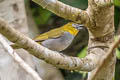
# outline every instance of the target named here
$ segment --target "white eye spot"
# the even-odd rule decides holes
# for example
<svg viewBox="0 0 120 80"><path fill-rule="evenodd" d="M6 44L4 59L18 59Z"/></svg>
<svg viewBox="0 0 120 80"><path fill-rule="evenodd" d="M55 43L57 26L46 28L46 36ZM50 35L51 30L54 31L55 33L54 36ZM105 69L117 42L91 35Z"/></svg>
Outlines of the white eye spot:
<svg viewBox="0 0 120 80"><path fill-rule="evenodd" d="M73 28L74 27L78 26L76 24L72 24Z"/></svg>

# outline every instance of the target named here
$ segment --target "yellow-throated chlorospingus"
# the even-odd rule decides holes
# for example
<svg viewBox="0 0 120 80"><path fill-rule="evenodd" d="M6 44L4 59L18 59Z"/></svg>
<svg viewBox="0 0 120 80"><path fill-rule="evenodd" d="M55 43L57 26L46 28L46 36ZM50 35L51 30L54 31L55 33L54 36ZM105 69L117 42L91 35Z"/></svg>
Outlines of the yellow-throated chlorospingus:
<svg viewBox="0 0 120 80"><path fill-rule="evenodd" d="M49 31L41 34L34 38L33 40L42 45L43 45L43 46L55 51L61 51L65 49L70 45L74 38L77 34L79 31L80 30L84 29L83 28L83 25L77 24L73 22L70 22L68 23L63 26ZM17 47L14 45L13 45L12 44L13 48Z"/></svg>

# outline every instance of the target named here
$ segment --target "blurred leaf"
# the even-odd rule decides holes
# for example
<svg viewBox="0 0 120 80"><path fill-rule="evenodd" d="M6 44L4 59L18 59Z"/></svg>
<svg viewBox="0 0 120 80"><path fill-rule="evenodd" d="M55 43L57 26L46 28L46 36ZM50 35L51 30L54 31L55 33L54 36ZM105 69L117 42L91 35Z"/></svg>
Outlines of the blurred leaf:
<svg viewBox="0 0 120 80"><path fill-rule="evenodd" d="M50 17L51 17L52 13L40 7L38 10L38 14L39 13L36 17L35 15L35 20L38 25L42 25L46 24Z"/></svg>
<svg viewBox="0 0 120 80"><path fill-rule="evenodd" d="M115 5L120 7L120 0L114 0L114 3Z"/></svg>
<svg viewBox="0 0 120 80"><path fill-rule="evenodd" d="M117 31L120 20L120 8L116 7L115 8L115 13L114 18L115 16L115 22L114 20L115 24L115 27L116 31Z"/></svg>
<svg viewBox="0 0 120 80"><path fill-rule="evenodd" d="M86 56L87 54L87 45L78 55L78 57L82 58Z"/></svg>
<svg viewBox="0 0 120 80"><path fill-rule="evenodd" d="M24 0L25 3L28 3L28 0Z"/></svg>
<svg viewBox="0 0 120 80"><path fill-rule="evenodd" d="M116 55L119 60L120 58L120 51L117 47L116 51Z"/></svg>
<svg viewBox="0 0 120 80"><path fill-rule="evenodd" d="M116 55L119 60L120 58L120 53L119 46L116 50ZM118 40L118 37L116 36L114 37L115 41Z"/></svg>
<svg viewBox="0 0 120 80"><path fill-rule="evenodd" d="M52 14L51 12L45 9L44 9L40 6L30 1L31 2L30 7L35 21L38 26L41 25L47 24L47 23L50 18Z"/></svg>

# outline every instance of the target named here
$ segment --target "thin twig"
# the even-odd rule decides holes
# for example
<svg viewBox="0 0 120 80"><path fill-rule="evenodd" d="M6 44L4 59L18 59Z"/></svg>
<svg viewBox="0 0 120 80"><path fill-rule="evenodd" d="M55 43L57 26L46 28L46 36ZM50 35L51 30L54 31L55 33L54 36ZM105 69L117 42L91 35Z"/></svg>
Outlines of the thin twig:
<svg viewBox="0 0 120 80"><path fill-rule="evenodd" d="M34 80L42 80L36 72L27 64L22 60L19 56L11 47L12 46L8 46L10 45L3 39L2 35L0 35L0 43L4 48L7 53L9 53L9 55L13 57L13 58L20 66L21 67L29 74L32 76Z"/></svg>

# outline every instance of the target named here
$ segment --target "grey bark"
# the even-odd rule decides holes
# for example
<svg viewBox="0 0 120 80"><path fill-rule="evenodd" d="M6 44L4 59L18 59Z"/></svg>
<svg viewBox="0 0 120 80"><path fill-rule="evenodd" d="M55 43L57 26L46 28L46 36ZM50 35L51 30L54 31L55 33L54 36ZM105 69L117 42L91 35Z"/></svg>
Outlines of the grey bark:
<svg viewBox="0 0 120 80"><path fill-rule="evenodd" d="M26 16L24 4L24 0L1 0L0 3L0 17L4 18L9 24L13 26L13 27L26 35L30 35L32 38L34 34L35 36L37 32L38 34L38 30L34 27L36 27L35 24L31 18L31 14L30 16L28 15L28 23L27 22L27 18ZM4 48L3 50L1 46L0 48L0 64L1 62L0 67L0 80L33 80L22 68L18 66L14 60L6 53L5 54ZM43 62L44 67L40 66L40 64L41 60L40 62L39 60L34 58L29 54L28 53L28 52L22 49L18 49L20 50L16 50L16 51L24 61L28 63L33 69L37 68L39 70L37 70L40 75L41 77L42 75L43 80L58 80L57 78L59 78L59 80L64 80L63 79L63 78L61 74L58 70L58 69L51 67L51 65L49 65ZM53 71L48 74L48 73L45 68L48 68L49 69ZM31 24L27 24L29 23L31 23ZM44 72L44 73L41 72L45 71ZM58 74L55 73L58 72ZM10 41L9 43L11 44ZM30 27L28 27L29 25ZM29 30L27 29L29 28ZM29 31L29 33L27 32ZM36 63L37 62L39 63Z"/></svg>
<svg viewBox="0 0 120 80"><path fill-rule="evenodd" d="M27 19L26 18L24 7L24 0L1 0L0 3L0 17L4 18L8 23L18 30L26 35L27 35L28 31ZM7 53L6 54L4 50L1 46L0 49L0 80L32 80L31 76L30 76L20 67L16 63ZM28 52L22 49L20 50L16 50L17 53L19 53L19 55L23 58L25 62L29 64L33 69L34 67L31 55L28 54Z"/></svg>

